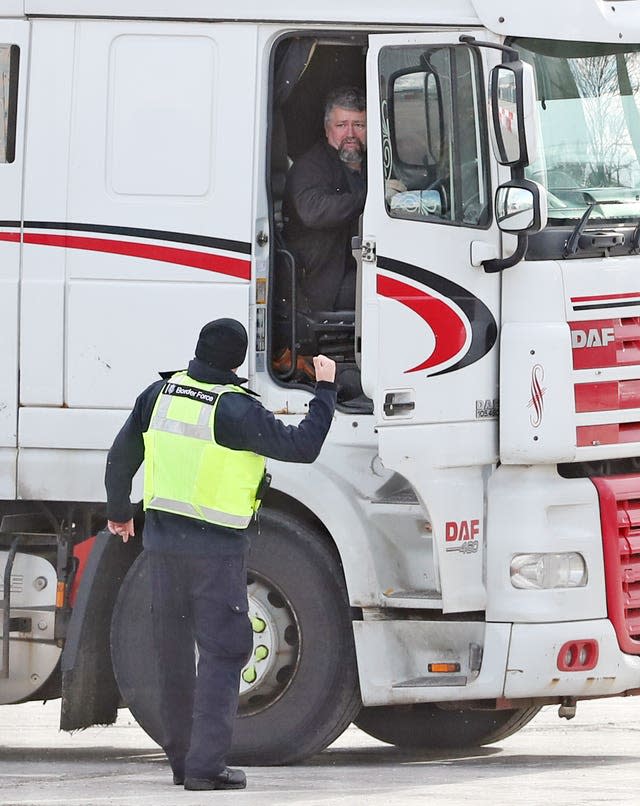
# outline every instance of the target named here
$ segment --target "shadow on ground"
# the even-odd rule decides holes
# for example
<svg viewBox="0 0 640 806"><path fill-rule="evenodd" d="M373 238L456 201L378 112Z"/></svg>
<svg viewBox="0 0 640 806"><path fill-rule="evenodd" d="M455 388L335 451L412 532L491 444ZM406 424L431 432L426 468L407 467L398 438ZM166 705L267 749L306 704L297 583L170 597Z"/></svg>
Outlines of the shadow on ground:
<svg viewBox="0 0 640 806"><path fill-rule="evenodd" d="M354 748L330 748L318 755L292 766L296 768L351 767L359 766L368 767L394 766L414 764L480 766L487 771L491 768L501 767L510 770L528 770L550 768L569 771L589 767L629 763L638 761L633 755L558 754L504 754L499 746L463 751L425 751L401 749L386 744L374 747ZM0 747L0 765L15 763L20 765L42 762L72 763L77 762L124 762L167 765L166 757L162 751L148 748L124 748L109 746L78 747L46 747L14 748ZM0 770L6 776L9 770Z"/></svg>

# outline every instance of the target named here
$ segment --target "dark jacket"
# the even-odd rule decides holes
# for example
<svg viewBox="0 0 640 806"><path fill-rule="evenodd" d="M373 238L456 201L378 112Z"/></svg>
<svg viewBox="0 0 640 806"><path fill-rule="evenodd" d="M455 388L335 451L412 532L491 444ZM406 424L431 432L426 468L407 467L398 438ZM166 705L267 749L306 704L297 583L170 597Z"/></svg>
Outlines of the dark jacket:
<svg viewBox="0 0 640 806"><path fill-rule="evenodd" d="M290 462L311 463L317 458L331 424L336 400L335 383L318 382L315 397L310 401L308 414L298 426L287 426L280 421L258 401L254 394L224 394L218 403L215 422L215 439L221 445L231 449L252 451L268 458ZM131 413L115 439L107 459L105 482L107 493L107 516L110 521L124 522L133 516L134 509L130 502L132 479L145 458L143 435L148 429L156 399L166 380L172 373L162 373L163 379L152 384L139 395ZM144 544L146 549L198 553L243 550L247 539L244 531L214 525L194 519L150 509L145 513ZM243 385L246 381L230 371L216 370L198 359L192 359L186 372L195 380L207 383Z"/></svg>
<svg viewBox="0 0 640 806"><path fill-rule="evenodd" d="M324 140L315 145L295 162L287 176L283 207L285 224L284 233L286 244L296 258L300 292L310 310L335 310L341 287L347 282L355 289L354 279L347 275L355 273L355 263L351 250L351 237L357 233L359 217L363 210L366 192L366 171L363 163L361 172L349 170L339 158L337 151Z"/></svg>

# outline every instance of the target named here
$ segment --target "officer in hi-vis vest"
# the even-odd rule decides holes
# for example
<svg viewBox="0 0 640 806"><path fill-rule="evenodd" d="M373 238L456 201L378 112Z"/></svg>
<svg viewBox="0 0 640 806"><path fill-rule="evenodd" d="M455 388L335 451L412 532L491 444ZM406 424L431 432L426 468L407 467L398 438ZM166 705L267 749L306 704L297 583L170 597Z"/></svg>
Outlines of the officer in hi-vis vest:
<svg viewBox="0 0 640 806"><path fill-rule="evenodd" d="M314 357L317 385L307 415L298 427L286 426L265 409L234 371L246 360L247 334L242 324L232 319L217 319L202 327L193 358L186 371L168 373L141 393L109 452L106 471L108 529L126 541L134 535L131 483L144 459L144 520L143 545L149 561L152 589L154 639L160 672L164 749L172 767L174 783L191 790L240 789L246 786L245 772L225 766L238 702L240 672L253 649L252 629L247 614L246 566L249 541L247 530L265 489L265 457L292 462L312 462L317 458L331 424L336 401L335 362L323 356ZM199 653L197 679L195 674L194 645Z"/></svg>

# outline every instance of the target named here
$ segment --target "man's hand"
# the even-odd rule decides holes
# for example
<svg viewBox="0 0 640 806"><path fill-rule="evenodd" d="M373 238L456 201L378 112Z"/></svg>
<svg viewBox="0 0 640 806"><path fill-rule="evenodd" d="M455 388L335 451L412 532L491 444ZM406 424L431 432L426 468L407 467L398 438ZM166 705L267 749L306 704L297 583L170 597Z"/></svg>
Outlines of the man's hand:
<svg viewBox="0 0 640 806"><path fill-rule="evenodd" d="M387 179L385 182L385 199L388 205L395 194L399 193L407 191L407 187L401 180L393 179Z"/></svg>
<svg viewBox="0 0 640 806"><path fill-rule="evenodd" d="M121 537L124 543L128 542L129 537L135 536L134 525L133 518L126 522L115 522L108 519L107 526L108 530L113 534Z"/></svg>
<svg viewBox="0 0 640 806"><path fill-rule="evenodd" d="M333 382L335 380L336 364L333 360L323 355L318 355L313 358L313 362L315 370L316 382L323 381Z"/></svg>

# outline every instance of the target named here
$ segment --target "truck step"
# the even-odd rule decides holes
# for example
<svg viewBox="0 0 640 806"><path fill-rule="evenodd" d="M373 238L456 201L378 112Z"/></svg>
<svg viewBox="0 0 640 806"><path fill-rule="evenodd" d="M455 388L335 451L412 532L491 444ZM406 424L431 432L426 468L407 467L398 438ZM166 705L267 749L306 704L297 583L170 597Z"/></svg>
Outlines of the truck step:
<svg viewBox="0 0 640 806"><path fill-rule="evenodd" d="M410 590L408 591L394 591L391 593L384 593L383 595L391 607L419 609L442 609L442 599L440 593L434 590Z"/></svg>
<svg viewBox="0 0 640 806"><path fill-rule="evenodd" d="M419 677L393 684L393 688L435 687L444 686L467 686L467 679L466 675L440 675L425 677Z"/></svg>
<svg viewBox="0 0 640 806"><path fill-rule="evenodd" d="M400 490L377 498L371 499L371 503L379 505L384 504L411 506L420 505L417 497L413 490Z"/></svg>

